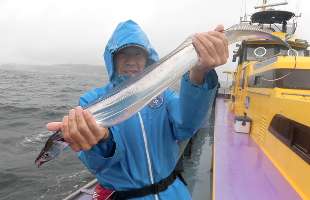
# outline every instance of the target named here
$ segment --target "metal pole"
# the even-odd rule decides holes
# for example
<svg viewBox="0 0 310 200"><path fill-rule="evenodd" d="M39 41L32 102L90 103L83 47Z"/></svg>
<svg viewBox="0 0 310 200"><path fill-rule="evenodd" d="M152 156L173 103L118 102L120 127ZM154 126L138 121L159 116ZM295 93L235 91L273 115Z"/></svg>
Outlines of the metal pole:
<svg viewBox="0 0 310 200"><path fill-rule="evenodd" d="M286 5L289 3L285 2L281 2L283 3L267 4L269 5L265 4L264 4L260 6L256 6L253 8L257 9L262 8L263 12L267 7L273 7L281 5Z"/></svg>

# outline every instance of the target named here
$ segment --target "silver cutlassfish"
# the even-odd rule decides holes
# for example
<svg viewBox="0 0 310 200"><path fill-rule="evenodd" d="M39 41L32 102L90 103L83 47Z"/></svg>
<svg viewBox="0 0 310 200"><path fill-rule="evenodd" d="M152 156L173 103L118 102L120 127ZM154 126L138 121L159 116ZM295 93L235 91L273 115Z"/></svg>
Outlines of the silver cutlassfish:
<svg viewBox="0 0 310 200"><path fill-rule="evenodd" d="M156 63L148 67L141 73L135 76L114 89L107 95L100 98L94 103L85 108L93 114L98 124L104 127L109 127L119 123L127 119L136 113L142 108L152 101L153 98L161 94L166 89L179 79L199 61L194 47L192 44L192 38L189 37L177 48L166 56L161 59ZM281 39L271 34L272 32L253 25L239 24L226 29L224 32L228 40L229 44L244 40L261 39L271 40L289 48L290 48L289 44ZM37 157L35 161L38 167L44 163L57 157L63 149L69 145L64 140L60 131L57 131L49 138L41 152Z"/></svg>

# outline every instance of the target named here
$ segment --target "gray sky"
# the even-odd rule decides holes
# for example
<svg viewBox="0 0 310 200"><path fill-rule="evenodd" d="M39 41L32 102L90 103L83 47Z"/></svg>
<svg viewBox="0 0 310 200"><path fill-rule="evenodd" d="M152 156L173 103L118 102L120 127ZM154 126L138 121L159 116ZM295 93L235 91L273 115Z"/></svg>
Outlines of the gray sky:
<svg viewBox="0 0 310 200"><path fill-rule="evenodd" d="M249 15L254 12L254 8L261 0L214 0L180 0L176 1L160 0L136 0L126 1L114 0L110 1L96 0L89 1L81 0L0 0L0 64L7 63L36 64L58 64L62 63L79 64L102 64L102 53L105 45L110 35L118 23L128 19L132 19L139 23L148 35L153 45L162 57L174 48L190 34L197 32L207 31L214 28L218 23L228 27L239 22L240 16L244 14L245 6ZM302 12L302 17L299 22L297 34L305 39L310 40L310 0L291 0L289 6L281 7L296 12ZM235 64L228 63L225 67L220 69L232 68Z"/></svg>

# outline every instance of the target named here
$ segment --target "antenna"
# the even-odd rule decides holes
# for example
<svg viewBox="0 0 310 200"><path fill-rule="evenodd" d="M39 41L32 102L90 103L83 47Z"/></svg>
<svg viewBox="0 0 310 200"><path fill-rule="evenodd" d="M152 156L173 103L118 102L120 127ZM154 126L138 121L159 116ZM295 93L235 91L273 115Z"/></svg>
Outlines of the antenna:
<svg viewBox="0 0 310 200"><path fill-rule="evenodd" d="M244 16L244 21L247 21L247 11L246 0L245 1L245 6L244 4L245 8L244 6L245 11Z"/></svg>
<svg viewBox="0 0 310 200"><path fill-rule="evenodd" d="M246 21L246 0L242 0L242 3L244 6L245 7L241 6L241 11L240 22ZM243 14L244 12L244 16Z"/></svg>
<svg viewBox="0 0 310 200"><path fill-rule="evenodd" d="M247 11L247 7L246 0L243 1L244 9L244 15L242 16L243 15L241 14L240 19L240 23L244 22L248 22L247 16L248 17ZM243 12L242 9L242 5L241 7L241 11L242 14Z"/></svg>
<svg viewBox="0 0 310 200"><path fill-rule="evenodd" d="M302 14L300 11L300 1L297 1L295 8L295 16L296 18L300 18Z"/></svg>

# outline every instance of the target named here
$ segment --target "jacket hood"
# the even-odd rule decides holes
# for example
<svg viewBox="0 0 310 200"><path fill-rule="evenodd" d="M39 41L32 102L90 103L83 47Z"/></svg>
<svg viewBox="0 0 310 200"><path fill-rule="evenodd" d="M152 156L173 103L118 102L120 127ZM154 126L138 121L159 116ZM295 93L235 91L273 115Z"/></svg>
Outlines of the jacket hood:
<svg viewBox="0 0 310 200"><path fill-rule="evenodd" d="M114 64L113 59L114 56L117 51L122 48L133 45L137 45L145 49L148 53L148 57L147 66L152 64L159 60L158 55L154 48L151 45L146 35L137 23L131 20L127 20L127 21L119 23L108 42L105 49L104 54L104 59L107 70L109 76L109 80L113 83L117 79L117 75Z"/></svg>

